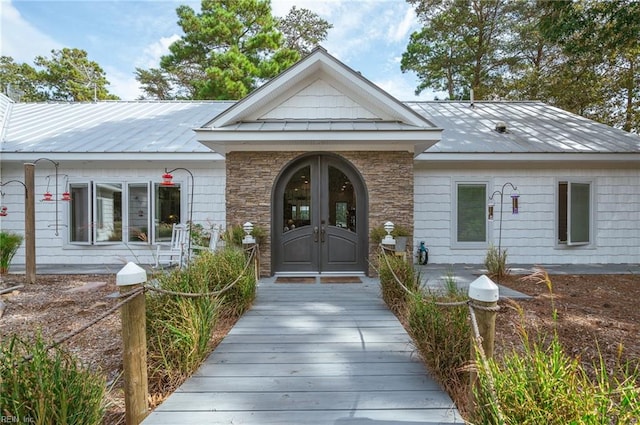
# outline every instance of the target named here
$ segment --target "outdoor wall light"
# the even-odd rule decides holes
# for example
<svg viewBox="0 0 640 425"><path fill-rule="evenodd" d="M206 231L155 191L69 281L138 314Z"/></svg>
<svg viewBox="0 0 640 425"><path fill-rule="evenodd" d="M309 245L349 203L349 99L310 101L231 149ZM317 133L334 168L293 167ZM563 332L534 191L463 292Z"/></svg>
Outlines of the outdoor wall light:
<svg viewBox="0 0 640 425"><path fill-rule="evenodd" d="M254 244L256 243L255 239L251 234L254 228L253 224L250 222L245 222L243 225L243 229L245 233L245 235L242 241L243 244Z"/></svg>

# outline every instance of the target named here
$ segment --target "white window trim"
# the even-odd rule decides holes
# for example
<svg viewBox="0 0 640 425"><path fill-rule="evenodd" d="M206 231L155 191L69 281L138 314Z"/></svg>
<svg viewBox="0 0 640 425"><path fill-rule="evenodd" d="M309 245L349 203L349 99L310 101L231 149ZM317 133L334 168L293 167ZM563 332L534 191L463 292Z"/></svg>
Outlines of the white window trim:
<svg viewBox="0 0 640 425"><path fill-rule="evenodd" d="M461 242L457 240L458 230L458 186L462 184L485 185L486 190L485 197L485 205L487 205L489 193L491 193L492 187L490 180L486 179L460 179L452 181L451 192L451 249L487 249L492 239L491 228L489 225L487 218L487 211L485 207L484 211L485 231L485 242Z"/></svg>
<svg viewBox="0 0 640 425"><path fill-rule="evenodd" d="M88 220L91 225L89 242L77 241L71 241L71 230L70 226L71 214L70 204L65 202L62 209L62 218L68 230L64 233L64 245L70 248L97 247L105 247L117 245L125 246L130 245L142 246L149 245L156 245L161 242L156 242L155 209L155 190L160 182L149 180L120 180L106 178L102 179L69 179L65 190L70 190L70 185L87 185L89 191L88 206L90 214ZM95 217L96 199L95 195L96 185L105 183L116 184L122 184L122 220L123 224L122 241L95 241L95 224L92 224ZM129 235L128 225L129 221L129 188L131 184L147 185L148 191L147 195L148 199L149 219L149 228L148 241L128 241ZM180 203L180 212L181 222L188 220L189 200L186 194L190 194L186 180L174 180L175 184L180 186L181 190Z"/></svg>
<svg viewBox="0 0 640 425"><path fill-rule="evenodd" d="M596 178L569 177L563 178L557 177L555 181L555 186L554 190L555 198L554 225L554 237L556 249L594 249L596 246L596 203L595 199L597 180ZM559 219L558 214L560 208L559 187L560 182L589 184L589 242L570 242L570 195L568 192L567 219L567 242L560 242L558 238Z"/></svg>

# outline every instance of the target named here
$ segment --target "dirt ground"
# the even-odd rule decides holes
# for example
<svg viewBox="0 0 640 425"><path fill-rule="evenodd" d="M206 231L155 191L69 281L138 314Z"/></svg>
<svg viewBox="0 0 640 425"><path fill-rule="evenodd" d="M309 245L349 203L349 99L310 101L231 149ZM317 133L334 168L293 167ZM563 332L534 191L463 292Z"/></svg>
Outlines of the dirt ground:
<svg viewBox="0 0 640 425"><path fill-rule="evenodd" d="M600 352L610 366L618 362L619 344L624 345L622 360L638 361L640 355L640 309L640 275L560 275L550 276L553 286L552 294L545 284L532 279L524 280L519 276L510 276L502 280L502 284L532 296L531 300L518 300L524 314L524 322L528 329L550 334L555 328L569 353L580 357L583 362L590 365ZM117 303L117 299L108 296L117 293L114 275L38 275L37 283L0 296L5 306L4 314L0 319L0 339L16 333L25 338L32 337L39 328L46 338L55 339L74 331ZM123 424L122 369L119 312L112 315L65 343L84 363L104 373L111 388L108 398L108 412L104 424ZM497 319L496 351L498 355L518 345L519 338L517 328L521 320L516 308L501 300L502 309ZM12 287L23 283L24 277L20 275L4 275L0 284L0 289ZM553 321L552 300L557 311L557 322Z"/></svg>
<svg viewBox="0 0 640 425"><path fill-rule="evenodd" d="M502 284L531 296L529 300L518 300L518 304L522 309L525 325L531 336L537 334L551 335L556 331L567 352L579 358L588 369L602 356L611 370L615 365L629 361L638 364L640 357L640 309L638 303L640 299L640 274L619 274L617 275L557 275L549 276L552 285L550 290L546 283L542 282L541 276L509 276L503 280ZM517 327L522 322L520 313L509 302L501 302L502 309L498 316L496 324L496 353L500 354L518 345L519 341ZM553 313L554 308L557 312L555 321Z"/></svg>

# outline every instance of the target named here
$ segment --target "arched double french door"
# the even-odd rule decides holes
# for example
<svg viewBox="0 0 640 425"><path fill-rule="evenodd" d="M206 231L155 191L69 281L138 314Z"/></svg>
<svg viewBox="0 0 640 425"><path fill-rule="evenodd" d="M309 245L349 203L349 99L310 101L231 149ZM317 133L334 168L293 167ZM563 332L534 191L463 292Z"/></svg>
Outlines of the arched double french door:
<svg viewBox="0 0 640 425"><path fill-rule="evenodd" d="M367 263L367 193L361 177L351 164L335 155L327 154L315 154L302 157L287 166L280 175L274 188L272 204L273 208L272 245L273 271L279 272L365 272Z"/></svg>

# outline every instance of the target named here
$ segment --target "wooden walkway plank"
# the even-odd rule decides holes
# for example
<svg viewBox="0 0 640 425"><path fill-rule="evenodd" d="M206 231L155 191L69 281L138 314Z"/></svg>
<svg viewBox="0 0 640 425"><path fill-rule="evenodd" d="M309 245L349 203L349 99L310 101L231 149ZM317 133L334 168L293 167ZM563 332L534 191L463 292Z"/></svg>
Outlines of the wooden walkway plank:
<svg viewBox="0 0 640 425"><path fill-rule="evenodd" d="M276 284L264 280L260 282L256 301L252 309L246 313L194 375L188 380L144 421L144 425L176 424L317 425L369 425L464 424L451 400L428 375L404 329L380 299L378 280L364 279L365 283L348 285L314 284Z"/></svg>

